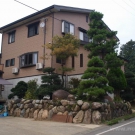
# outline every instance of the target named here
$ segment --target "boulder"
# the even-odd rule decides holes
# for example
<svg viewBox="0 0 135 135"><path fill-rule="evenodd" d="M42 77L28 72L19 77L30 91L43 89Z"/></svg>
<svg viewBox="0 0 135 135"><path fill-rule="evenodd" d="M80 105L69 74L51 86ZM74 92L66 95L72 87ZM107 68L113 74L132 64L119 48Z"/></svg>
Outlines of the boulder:
<svg viewBox="0 0 135 135"><path fill-rule="evenodd" d="M54 106L53 105L49 105L48 109L51 110Z"/></svg>
<svg viewBox="0 0 135 135"><path fill-rule="evenodd" d="M101 113L98 111L93 111L92 116L92 122L95 124L100 124L101 122Z"/></svg>
<svg viewBox="0 0 135 135"><path fill-rule="evenodd" d="M82 100L78 100L77 103L80 107L81 106L83 105L83 101Z"/></svg>
<svg viewBox="0 0 135 135"><path fill-rule="evenodd" d="M98 109L102 107L102 104L98 102L93 102L92 105L92 109L95 109L93 110Z"/></svg>
<svg viewBox="0 0 135 135"><path fill-rule="evenodd" d="M20 115L20 117L24 117L25 113L25 109L22 109Z"/></svg>
<svg viewBox="0 0 135 135"><path fill-rule="evenodd" d="M41 109L38 114L38 118L36 119L41 120L42 120L42 115L44 110L42 109Z"/></svg>
<svg viewBox="0 0 135 135"><path fill-rule="evenodd" d="M69 94L67 98L67 100L72 101L76 100L75 99L75 96L71 94Z"/></svg>
<svg viewBox="0 0 135 135"><path fill-rule="evenodd" d="M34 108L31 108L29 112L29 118L33 118Z"/></svg>
<svg viewBox="0 0 135 135"><path fill-rule="evenodd" d="M25 104L24 107L24 109L28 109L29 105L27 104Z"/></svg>
<svg viewBox="0 0 135 135"><path fill-rule="evenodd" d="M67 99L67 98L69 94L67 91L63 90L58 90L54 92L52 96L52 99L55 100Z"/></svg>
<svg viewBox="0 0 135 135"><path fill-rule="evenodd" d="M38 109L42 109L43 105L42 107L42 104L39 104L38 107Z"/></svg>
<svg viewBox="0 0 135 135"><path fill-rule="evenodd" d="M36 100L35 103L38 104L40 103L40 100Z"/></svg>
<svg viewBox="0 0 135 135"><path fill-rule="evenodd" d="M53 113L57 114L58 113L57 108L56 106L52 108Z"/></svg>
<svg viewBox="0 0 135 135"><path fill-rule="evenodd" d="M48 110L43 110L42 116L42 120L43 120L47 119L49 114Z"/></svg>
<svg viewBox="0 0 135 135"><path fill-rule="evenodd" d="M91 105L87 102L84 102L81 108L83 110L88 110L90 106Z"/></svg>
<svg viewBox="0 0 135 135"><path fill-rule="evenodd" d="M76 105L75 104L75 109L74 107L73 111L76 112L80 111L80 106Z"/></svg>
<svg viewBox="0 0 135 135"><path fill-rule="evenodd" d="M89 109L90 110L86 110L84 114L84 116L83 123L86 124L90 124L91 122L91 110Z"/></svg>
<svg viewBox="0 0 135 135"><path fill-rule="evenodd" d="M23 103L26 104L28 104L32 102L32 100L27 100Z"/></svg>
<svg viewBox="0 0 135 135"><path fill-rule="evenodd" d="M21 99L16 99L15 101L14 99L14 104L20 103L21 101Z"/></svg>
<svg viewBox="0 0 135 135"><path fill-rule="evenodd" d="M69 101L67 100L61 100L61 104L64 106L67 106Z"/></svg>
<svg viewBox="0 0 135 135"><path fill-rule="evenodd" d="M52 117L54 113L53 114L53 110L49 110L48 115L48 117L49 121Z"/></svg>
<svg viewBox="0 0 135 135"><path fill-rule="evenodd" d="M64 115L68 115L68 111L66 111L62 114Z"/></svg>
<svg viewBox="0 0 135 135"><path fill-rule="evenodd" d="M17 113L17 117L20 117L21 111L22 110L18 108Z"/></svg>
<svg viewBox="0 0 135 135"><path fill-rule="evenodd" d="M37 121L39 110L39 109L35 110L33 116L35 121L36 119Z"/></svg>
<svg viewBox="0 0 135 135"><path fill-rule="evenodd" d="M9 113L11 117L13 115L14 109L15 108L11 108L10 113Z"/></svg>
<svg viewBox="0 0 135 135"><path fill-rule="evenodd" d="M23 109L24 108L24 104L20 104L20 109Z"/></svg>
<svg viewBox="0 0 135 135"><path fill-rule="evenodd" d="M63 106L58 106L57 109L58 112L60 112L64 113L65 111L65 107Z"/></svg>
<svg viewBox="0 0 135 135"><path fill-rule="evenodd" d="M29 116L30 109L28 108L25 113L25 116L23 117L28 118Z"/></svg>
<svg viewBox="0 0 135 135"><path fill-rule="evenodd" d="M84 111L80 110L73 119L73 123L81 123L83 121L84 115Z"/></svg>
<svg viewBox="0 0 135 135"><path fill-rule="evenodd" d="M63 113L62 112L58 112L57 115L63 115Z"/></svg>

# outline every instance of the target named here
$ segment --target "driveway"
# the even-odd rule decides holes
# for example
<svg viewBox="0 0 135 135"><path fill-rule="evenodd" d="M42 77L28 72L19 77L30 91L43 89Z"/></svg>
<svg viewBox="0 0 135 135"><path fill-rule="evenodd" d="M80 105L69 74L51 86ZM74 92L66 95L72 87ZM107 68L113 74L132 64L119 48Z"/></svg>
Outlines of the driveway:
<svg viewBox="0 0 135 135"><path fill-rule="evenodd" d="M101 125L86 124L82 124L64 123L48 121L36 121L32 119L25 118L13 117L0 117L0 135L77 135L77 134L81 135L89 133L91 130L97 128L101 126Z"/></svg>

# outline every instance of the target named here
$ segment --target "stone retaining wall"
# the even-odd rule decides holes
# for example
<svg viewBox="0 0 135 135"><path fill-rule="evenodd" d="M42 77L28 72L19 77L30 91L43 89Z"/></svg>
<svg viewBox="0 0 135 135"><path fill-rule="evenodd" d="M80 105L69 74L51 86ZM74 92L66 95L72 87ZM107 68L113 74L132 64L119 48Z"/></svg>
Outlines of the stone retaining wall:
<svg viewBox="0 0 135 135"><path fill-rule="evenodd" d="M94 102L92 103L84 102L81 100L75 101L71 99L67 100L51 101L53 100L32 100L19 99L15 100L10 100L8 103L8 111L10 116L19 117L29 118L33 118L36 120L51 120L65 122L82 123L89 124L91 123L98 124L102 123L100 122L106 120L110 120L113 118L119 117L124 115L132 113L131 108L131 106L129 102L125 103L104 103Z"/></svg>

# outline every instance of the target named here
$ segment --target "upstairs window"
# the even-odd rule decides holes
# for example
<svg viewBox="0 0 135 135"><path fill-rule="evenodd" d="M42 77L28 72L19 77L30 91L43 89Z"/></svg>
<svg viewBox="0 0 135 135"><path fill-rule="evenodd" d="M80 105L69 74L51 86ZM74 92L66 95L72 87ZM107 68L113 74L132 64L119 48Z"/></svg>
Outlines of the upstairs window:
<svg viewBox="0 0 135 135"><path fill-rule="evenodd" d="M8 43L10 44L14 42L15 42L15 31L11 31L13 32L8 33Z"/></svg>
<svg viewBox="0 0 135 135"><path fill-rule="evenodd" d="M84 32L80 31L79 34L80 40L87 42L89 42L89 38L86 32Z"/></svg>
<svg viewBox="0 0 135 135"><path fill-rule="evenodd" d="M62 21L62 33L69 33L73 35L74 35L74 25L66 21Z"/></svg>
<svg viewBox="0 0 135 135"><path fill-rule="evenodd" d="M10 59L8 60L6 60L5 65L5 67L9 67L10 65Z"/></svg>
<svg viewBox="0 0 135 135"><path fill-rule="evenodd" d="M28 37L32 37L33 36L38 35L39 32L38 31L39 22L38 22L28 25Z"/></svg>
<svg viewBox="0 0 135 135"><path fill-rule="evenodd" d="M37 63L37 56L38 56L37 52L33 52L31 53L27 53L23 55L20 56L20 67L33 66Z"/></svg>
<svg viewBox="0 0 135 135"><path fill-rule="evenodd" d="M15 64L15 58L14 58L10 60L10 66L14 66Z"/></svg>
<svg viewBox="0 0 135 135"><path fill-rule="evenodd" d="M6 60L5 65L5 67L14 66L15 64L15 58L11 59Z"/></svg>
<svg viewBox="0 0 135 135"><path fill-rule="evenodd" d="M90 16L86 15L86 21L88 24L89 17Z"/></svg>

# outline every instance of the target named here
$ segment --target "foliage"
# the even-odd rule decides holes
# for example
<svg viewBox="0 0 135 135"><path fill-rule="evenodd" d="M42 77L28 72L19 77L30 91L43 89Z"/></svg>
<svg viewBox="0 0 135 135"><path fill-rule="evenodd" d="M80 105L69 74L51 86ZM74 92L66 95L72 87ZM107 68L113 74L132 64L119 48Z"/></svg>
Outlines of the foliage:
<svg viewBox="0 0 135 135"><path fill-rule="evenodd" d="M127 87L123 90L125 91L121 92L121 95L122 99L126 100L127 101L133 101L135 98L135 76L133 72L127 71L129 72L125 72L126 82L127 80Z"/></svg>
<svg viewBox="0 0 135 135"><path fill-rule="evenodd" d="M27 83L23 81L20 81L20 83L19 81L15 87L11 89L12 94L9 95L9 98L16 96L19 98L23 98L25 95L25 91L26 93L28 86L27 88Z"/></svg>
<svg viewBox="0 0 135 135"><path fill-rule="evenodd" d="M72 77L69 82L69 84L73 86L74 89L78 87L81 80L77 78Z"/></svg>
<svg viewBox="0 0 135 135"><path fill-rule="evenodd" d="M120 49L121 49L120 54L120 56L128 60L128 61L125 65L125 70L126 72L130 71L134 73L135 75L135 41L130 40L130 41L123 45L122 45Z"/></svg>
<svg viewBox="0 0 135 135"><path fill-rule="evenodd" d="M85 71L83 76L82 77L83 80L80 83L80 88L78 92L78 95L81 96L83 95L83 97L86 96L88 100L90 99L95 100L96 98L96 100L101 98L106 92L112 92L113 90L113 88L107 85L109 83L106 77L107 73L105 67L104 69L104 64L102 60L101 60L97 57L92 57L92 58L88 63L88 67L86 71Z"/></svg>
<svg viewBox="0 0 135 135"><path fill-rule="evenodd" d="M56 56L56 58L61 60L61 64L62 78L62 86L64 83L64 74L67 72L71 71L73 69L69 67L66 67L66 60L71 56L77 56L78 49L80 44L80 40L73 36L74 35L68 34L63 35L65 36L56 36L52 39L52 41L53 39L52 44L48 44L46 45L48 49L50 49L52 51L51 54L52 55Z"/></svg>
<svg viewBox="0 0 135 135"><path fill-rule="evenodd" d="M108 73L107 77L109 81L109 85L113 87L114 89L115 94L118 96L120 96L120 91L126 88L127 84L124 74L120 68L119 67L117 68L111 68Z"/></svg>
<svg viewBox="0 0 135 135"><path fill-rule="evenodd" d="M90 25L89 23L90 29L88 31L88 36L90 37L91 41L92 42L87 45L84 47L88 50L92 52L89 54L89 58L92 58L92 56L101 56L102 59L104 59L105 55L109 53L113 53L115 48L118 47L118 42L117 44L116 36L117 32L115 31L111 31L102 20L103 16L103 14L99 12L91 12L90 15L90 21L91 19Z"/></svg>
<svg viewBox="0 0 135 135"><path fill-rule="evenodd" d="M25 94L25 99L37 99L36 92L38 88L37 81L38 80L35 79L28 81L27 86L28 84L28 88Z"/></svg>
<svg viewBox="0 0 135 135"><path fill-rule="evenodd" d="M41 77L42 81L42 83L37 92L37 94L38 98L42 98L46 95L50 95L51 99L52 97L52 93L57 90L61 88L62 88L61 83L61 81L58 75L59 74L54 73L55 69L55 68L48 67L43 69L43 73L47 73Z"/></svg>
<svg viewBox="0 0 135 135"><path fill-rule="evenodd" d="M111 126L112 125L116 124L124 120L128 120L135 117L135 113L131 114L129 114L124 116L113 119L109 121L104 122L106 123L106 124Z"/></svg>

